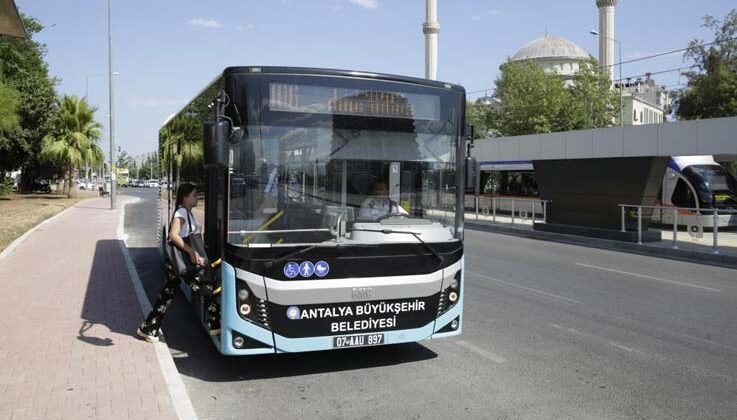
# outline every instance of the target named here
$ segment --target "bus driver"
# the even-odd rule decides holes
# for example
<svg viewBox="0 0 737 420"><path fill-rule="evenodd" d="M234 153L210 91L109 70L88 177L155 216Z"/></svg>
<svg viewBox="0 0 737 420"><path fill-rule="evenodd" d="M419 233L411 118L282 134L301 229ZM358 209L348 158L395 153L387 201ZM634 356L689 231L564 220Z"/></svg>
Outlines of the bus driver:
<svg viewBox="0 0 737 420"><path fill-rule="evenodd" d="M371 196L362 203L359 212L359 218L366 220L376 220L383 216L394 214L399 214L408 215L407 211L405 210L395 202L390 200L386 183L382 181L377 181L373 184Z"/></svg>

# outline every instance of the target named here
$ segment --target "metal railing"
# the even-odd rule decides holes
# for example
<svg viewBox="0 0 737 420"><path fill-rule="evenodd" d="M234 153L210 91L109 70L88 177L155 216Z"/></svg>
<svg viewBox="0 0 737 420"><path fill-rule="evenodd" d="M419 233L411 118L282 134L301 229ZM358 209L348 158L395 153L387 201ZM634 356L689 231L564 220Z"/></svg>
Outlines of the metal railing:
<svg viewBox="0 0 737 420"><path fill-rule="evenodd" d="M527 220L531 219L533 224L538 221L538 215L539 214L544 224L547 220L547 209L551 200L530 199L522 198L502 197L466 196L464 204L466 208L472 208L475 214L475 220L478 221L480 214L487 217L491 216L493 222L497 222L497 215L504 215L509 214L511 217L511 224L515 224L517 219ZM542 212L538 213L538 209Z"/></svg>
<svg viewBox="0 0 737 420"><path fill-rule="evenodd" d="M656 210L660 210L661 220L665 212L671 213L673 217L672 224L672 249L678 249L677 241L679 216L679 211L687 211L694 212L696 216L700 216L704 218L711 217L711 226L713 234L712 253L719 254L718 246L719 224L719 215L737 215L737 210L727 210L695 208L654 206L619 204L621 215L621 232L626 232L626 209L637 209L637 232L638 244L642 245L642 235L643 209ZM650 219L649 222L653 222L652 217L652 211L649 215Z"/></svg>

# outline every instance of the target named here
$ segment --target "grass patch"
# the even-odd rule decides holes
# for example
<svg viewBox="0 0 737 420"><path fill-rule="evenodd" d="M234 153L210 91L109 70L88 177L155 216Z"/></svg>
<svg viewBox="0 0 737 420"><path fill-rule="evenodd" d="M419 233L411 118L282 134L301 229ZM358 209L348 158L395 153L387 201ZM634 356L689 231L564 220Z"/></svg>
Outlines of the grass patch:
<svg viewBox="0 0 737 420"><path fill-rule="evenodd" d="M0 252L4 250L9 244L37 224L84 199L96 197L98 193L92 192L79 191L77 198L68 198L64 195L46 194L13 194L0 196Z"/></svg>

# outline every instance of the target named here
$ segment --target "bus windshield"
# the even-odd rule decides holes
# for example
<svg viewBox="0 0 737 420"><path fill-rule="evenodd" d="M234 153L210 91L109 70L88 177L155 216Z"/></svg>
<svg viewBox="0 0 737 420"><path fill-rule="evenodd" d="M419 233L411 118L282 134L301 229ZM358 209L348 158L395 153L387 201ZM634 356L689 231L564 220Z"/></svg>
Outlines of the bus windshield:
<svg viewBox="0 0 737 420"><path fill-rule="evenodd" d="M701 202L709 205L713 205L719 208L733 208L737 207L737 182L733 176L729 173L720 165L693 165L687 167L683 172L690 174L694 180L694 185Z"/></svg>
<svg viewBox="0 0 737 420"><path fill-rule="evenodd" d="M449 241L453 238L455 217L457 145L462 102L441 89L359 79L337 80L326 78L305 81L293 76L279 80L267 78L246 90L259 92L260 100L249 99L239 108L248 114L248 139L234 146L230 183L228 240L231 244L252 246L265 245L322 243L333 240L339 220L344 221L348 231L382 226L388 219L410 228L414 225L443 229ZM395 242L418 242L412 235L397 235Z"/></svg>

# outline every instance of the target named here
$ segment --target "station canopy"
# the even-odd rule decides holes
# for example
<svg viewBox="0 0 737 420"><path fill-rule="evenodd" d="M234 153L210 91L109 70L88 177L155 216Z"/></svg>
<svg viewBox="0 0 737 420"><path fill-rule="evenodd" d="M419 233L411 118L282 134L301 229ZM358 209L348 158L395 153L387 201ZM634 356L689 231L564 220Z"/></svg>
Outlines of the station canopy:
<svg viewBox="0 0 737 420"><path fill-rule="evenodd" d="M28 36L26 32L16 6L13 0L0 0L0 34L21 38L27 38Z"/></svg>

